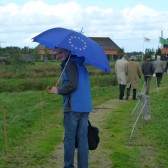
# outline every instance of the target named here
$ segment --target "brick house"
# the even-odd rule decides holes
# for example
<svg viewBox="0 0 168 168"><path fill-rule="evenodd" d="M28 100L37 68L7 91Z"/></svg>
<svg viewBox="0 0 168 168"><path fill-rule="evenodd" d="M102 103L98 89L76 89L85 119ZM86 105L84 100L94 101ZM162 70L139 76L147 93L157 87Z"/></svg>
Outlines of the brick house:
<svg viewBox="0 0 168 168"><path fill-rule="evenodd" d="M108 60L117 60L118 56L118 50L120 50L120 47L116 44L108 37L90 37L90 38L99 44L103 49L108 58Z"/></svg>
<svg viewBox="0 0 168 168"><path fill-rule="evenodd" d="M161 52L163 56L164 61L165 60L168 60L168 45L167 44L163 44L163 49L162 47Z"/></svg>

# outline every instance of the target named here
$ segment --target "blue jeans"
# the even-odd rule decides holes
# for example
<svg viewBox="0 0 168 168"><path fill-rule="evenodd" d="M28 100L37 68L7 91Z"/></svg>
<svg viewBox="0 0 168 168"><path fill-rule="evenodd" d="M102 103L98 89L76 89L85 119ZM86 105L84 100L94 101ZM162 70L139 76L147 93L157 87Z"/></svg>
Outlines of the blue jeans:
<svg viewBox="0 0 168 168"><path fill-rule="evenodd" d="M88 168L88 155L89 151L88 146L88 135L87 137L88 131L88 120L89 112L64 112L64 127L65 131L64 136L64 168L74 168L74 164L75 146L75 139L77 135L78 141L78 158L77 156L78 162L78 168Z"/></svg>

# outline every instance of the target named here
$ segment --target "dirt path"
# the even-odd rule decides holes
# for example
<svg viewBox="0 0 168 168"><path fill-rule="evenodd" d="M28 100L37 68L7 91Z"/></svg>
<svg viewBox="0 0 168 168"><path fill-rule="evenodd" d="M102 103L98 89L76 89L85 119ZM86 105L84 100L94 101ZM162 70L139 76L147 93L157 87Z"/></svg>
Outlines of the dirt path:
<svg viewBox="0 0 168 168"><path fill-rule="evenodd" d="M110 151L107 149L103 149L103 143L107 143L106 142L101 140L103 139L105 140L109 138L109 134L107 130L105 130L105 126L108 115L108 114L112 112L115 107L116 109L119 105L124 103L126 101L121 101L116 99L112 99L94 108L92 113L90 114L90 118L91 124L96 126L99 128L100 132L100 141L99 145L97 149L93 151L89 151L89 168L102 168L111 167L111 162L110 157L111 151ZM63 143L61 143L56 149L50 157L48 161L48 165L45 165L45 168L63 168ZM75 167L77 167L76 164L76 158L75 159ZM76 156L76 154L75 153L75 158Z"/></svg>

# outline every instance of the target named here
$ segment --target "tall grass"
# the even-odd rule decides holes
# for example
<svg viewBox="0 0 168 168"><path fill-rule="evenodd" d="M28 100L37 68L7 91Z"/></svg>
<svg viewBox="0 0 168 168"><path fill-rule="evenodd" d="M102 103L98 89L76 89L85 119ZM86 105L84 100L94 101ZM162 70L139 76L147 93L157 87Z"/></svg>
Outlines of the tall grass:
<svg viewBox="0 0 168 168"><path fill-rule="evenodd" d="M51 86L55 85L60 76L61 72L60 65L56 62L49 62L47 63L40 63L33 65L28 65L22 70L18 72L9 71L11 67L4 68L6 67L4 66L0 67L0 92L17 92L37 90L37 91L44 90L45 90L48 85ZM92 86L107 86L116 85L116 77L114 73L105 73L101 71L97 68L87 65L90 76Z"/></svg>

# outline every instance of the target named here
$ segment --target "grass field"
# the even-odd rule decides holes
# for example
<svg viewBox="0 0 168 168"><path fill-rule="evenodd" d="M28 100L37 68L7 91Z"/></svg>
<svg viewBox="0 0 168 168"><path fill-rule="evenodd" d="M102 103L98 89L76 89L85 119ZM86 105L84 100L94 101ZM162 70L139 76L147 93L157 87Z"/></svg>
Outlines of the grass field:
<svg viewBox="0 0 168 168"><path fill-rule="evenodd" d="M22 84L18 83L20 79L10 79L1 78L1 82L5 82L4 86L0 94L0 136L0 163L0 168L35 168L42 167L48 162L48 157L63 140L62 109L62 98L55 95L48 95L45 90L39 89L28 89L24 91L3 91L4 87L11 87L14 82L17 87L25 87L23 83ZM135 118L131 118L130 114L137 102L132 100L127 101L107 115L109 115L105 125L105 129L111 138L105 139L101 137L101 141L106 141L103 144L103 148L111 151L110 156L112 163L112 167L117 168L166 168L168 164L167 156L168 154L167 144L168 134L167 127L168 129L168 108L167 103L168 97L167 92L168 94L168 75L165 74L158 94L158 91L156 87L155 78L152 79L151 90L151 113L152 119L149 121L144 121L142 116L139 121L134 132L134 136L132 140L129 139L131 131ZM91 80L93 103L93 108L109 100L118 98L118 86L112 86L111 83L114 77L111 75L91 75ZM6 125L8 149L8 161L5 156L6 147L5 149L4 126L4 111L6 114ZM55 77L47 78L46 76L43 80L47 79L51 85ZM142 86L143 81L139 86L139 92ZM54 168L49 166L51 163L47 163L48 167L46 168ZM34 84L31 82L27 87ZM48 84L44 82L43 87ZM28 78L25 79L27 82Z"/></svg>
<svg viewBox="0 0 168 168"><path fill-rule="evenodd" d="M107 126L111 133L112 138L111 142L107 143L106 147L112 151L111 155L111 159L114 167L129 168L159 168L161 167L166 168L168 164L168 160L166 159L168 154L167 143L166 139L168 135L167 131L168 127L168 123L167 119L168 115L167 113L168 109L167 103L168 97L167 92L168 94L168 89L167 85L168 79L168 75L165 75L162 82L162 86L159 90L159 96L156 86L154 77L152 83L152 88L150 98L151 109L151 113L152 119L146 122L141 116L136 127L134 134L133 139L129 140L132 127L135 121L135 117L132 121L131 113L136 102L131 101L127 102L124 106L117 109L113 111L109 118Z"/></svg>

